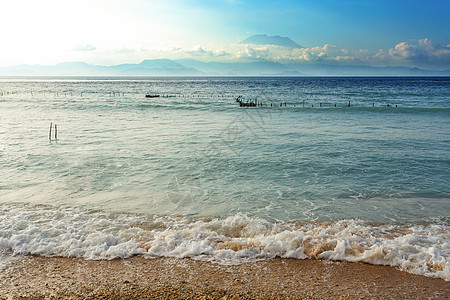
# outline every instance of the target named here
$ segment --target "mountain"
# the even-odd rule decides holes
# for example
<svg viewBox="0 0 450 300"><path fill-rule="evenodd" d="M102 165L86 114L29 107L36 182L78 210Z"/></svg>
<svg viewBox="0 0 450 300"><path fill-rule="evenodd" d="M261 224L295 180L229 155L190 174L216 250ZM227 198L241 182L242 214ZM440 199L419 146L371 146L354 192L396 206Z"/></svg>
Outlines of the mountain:
<svg viewBox="0 0 450 300"><path fill-rule="evenodd" d="M249 37L241 42L240 44L245 44L266 45L273 45L286 47L291 48L304 48L289 38L288 37L274 36L269 36L265 34L261 35L254 35Z"/></svg>
<svg viewBox="0 0 450 300"><path fill-rule="evenodd" d="M167 59L153 59L143 61L137 64L123 64L111 66L105 66L93 65L82 62L71 62L61 63L53 66L31 65L22 65L0 68L0 76L450 76L450 70L442 71L436 71L405 67L375 67L367 66L301 63L282 63L262 60L251 62L204 62L192 59L171 60Z"/></svg>
<svg viewBox="0 0 450 300"><path fill-rule="evenodd" d="M173 60L165 59L156 59L152 60L145 60L138 64L125 64L110 66L104 66L92 65L82 62L71 62L61 63L53 66L31 65L22 65L0 68L0 75L3 76L100 76L104 75L111 76L131 76L135 75L144 76L153 76L166 75L170 76L187 75L203 75L202 72L194 68L188 68Z"/></svg>
<svg viewBox="0 0 450 300"><path fill-rule="evenodd" d="M145 60L138 64L125 64L114 66L109 67L111 72L113 72L118 75L180 75L202 75L203 73L197 69L193 68L186 67L176 61L167 59L155 59L153 60Z"/></svg>

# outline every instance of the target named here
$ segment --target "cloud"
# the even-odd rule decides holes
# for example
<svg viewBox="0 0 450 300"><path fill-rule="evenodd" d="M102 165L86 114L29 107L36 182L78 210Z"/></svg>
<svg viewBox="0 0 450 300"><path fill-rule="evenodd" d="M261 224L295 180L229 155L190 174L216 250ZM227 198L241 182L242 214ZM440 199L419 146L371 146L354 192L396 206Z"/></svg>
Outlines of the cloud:
<svg viewBox="0 0 450 300"><path fill-rule="evenodd" d="M339 62L353 62L362 61L367 55L367 50L352 51L345 49L341 49L334 45L326 44L325 45L308 48L297 48L293 49L280 46L270 45L259 46L253 45L235 45L232 52L235 59L248 59L260 60L262 59L288 63L291 62L326 62L330 63Z"/></svg>
<svg viewBox="0 0 450 300"><path fill-rule="evenodd" d="M222 57L224 57L230 55L229 53L221 49L216 49L212 50L210 49L206 49L199 45L197 45L192 48L188 49L173 46L158 50L158 51L162 51L171 55L173 55L176 57L182 57L184 56L201 58Z"/></svg>
<svg viewBox="0 0 450 300"><path fill-rule="evenodd" d="M80 45L77 45L74 49L74 51L95 51L96 49L96 47L91 44L84 44Z"/></svg>
<svg viewBox="0 0 450 300"><path fill-rule="evenodd" d="M450 45L441 45L434 43L431 39L425 38L412 45L405 42L398 43L395 47L388 50L388 55L393 59L399 62L410 63L415 65L428 67L433 66L437 67L440 66L446 68L450 67ZM380 50L376 55L380 58L386 58L386 52Z"/></svg>
<svg viewBox="0 0 450 300"><path fill-rule="evenodd" d="M309 48L293 49L289 57L290 60L298 62L309 62L344 63L361 64L369 61L371 55L369 51L365 49L354 50L350 50L338 47L337 45L326 44L322 46L317 46Z"/></svg>
<svg viewBox="0 0 450 300"><path fill-rule="evenodd" d="M290 59L294 60L301 61L315 61L334 60L342 54L347 54L347 51L343 52L338 48L334 45L326 44L323 47L317 46L310 48L293 49Z"/></svg>
<svg viewBox="0 0 450 300"><path fill-rule="evenodd" d="M401 66L425 68L438 70L450 68L450 45L441 45L434 43L431 39L425 38L413 43L402 42L389 49L381 49L375 52L364 49L353 50L340 48L335 45L328 44L306 48L291 49L273 45L266 45L262 46L254 45L231 45L229 52L232 59L258 60L266 60L275 61L283 63L315 63L338 64L366 65L377 66Z"/></svg>
<svg viewBox="0 0 450 300"><path fill-rule="evenodd" d="M206 54L207 55L211 55L212 53L211 51L207 51L205 50L200 46L196 46L191 50L184 50L184 53L196 56L202 56Z"/></svg>
<svg viewBox="0 0 450 300"><path fill-rule="evenodd" d="M274 45L232 44L221 44L197 45L192 47L168 46L163 46L159 48L134 48L96 49L95 45L85 44L76 47L78 55L82 55L83 60L88 54L92 62L98 60L106 64L121 63L125 61L137 62L148 58L164 58L175 59L192 58L202 61L214 61L231 62L235 61L248 62L264 60L289 64L290 63L349 65L388 66L402 66L438 70L450 69L450 45L441 45L434 43L431 39L426 38L413 42L401 42L389 48L376 51L371 51L364 49L357 50L341 48L336 45L327 44L305 48L291 48Z"/></svg>
<svg viewBox="0 0 450 300"><path fill-rule="evenodd" d="M255 60L268 59L268 60L272 59L271 54L275 52L272 46L266 45L268 46L260 46L240 45L236 45L236 46L232 51L232 57L236 59L246 59Z"/></svg>
<svg viewBox="0 0 450 300"><path fill-rule="evenodd" d="M206 50L202 47L198 45L198 46L193 47L193 49L189 50L181 50L185 53L189 55L198 56L206 56L217 57L224 56L228 55L228 53L220 49L212 50Z"/></svg>

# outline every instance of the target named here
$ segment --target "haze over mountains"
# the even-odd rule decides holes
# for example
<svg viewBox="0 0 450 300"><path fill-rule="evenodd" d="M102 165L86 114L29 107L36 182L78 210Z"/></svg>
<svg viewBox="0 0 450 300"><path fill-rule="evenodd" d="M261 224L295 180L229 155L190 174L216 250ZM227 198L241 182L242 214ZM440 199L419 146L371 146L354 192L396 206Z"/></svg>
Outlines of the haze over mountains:
<svg viewBox="0 0 450 300"><path fill-rule="evenodd" d="M167 59L156 59L152 60L145 60L137 64L124 64L109 66L92 65L82 62L71 62L61 63L53 66L31 65L22 65L0 68L0 76L205 76L209 75L214 76L450 76L450 70L442 71L425 70L417 68L399 67L379 67L348 65L314 64L284 64L277 62L267 61L245 62L204 62L192 59L171 60Z"/></svg>
<svg viewBox="0 0 450 300"><path fill-rule="evenodd" d="M252 59L229 59L225 61L205 61L191 58L171 59L147 59L135 64L129 63L110 66L94 65L83 62L64 62L52 66L36 65L19 65L0 68L0 76L450 76L450 70L437 71L413 67L395 66L379 67L356 64L355 65L326 61L282 62L253 57ZM305 49L290 38L279 36L269 36L265 34L252 35L238 44L253 49L273 47L290 51L301 51Z"/></svg>

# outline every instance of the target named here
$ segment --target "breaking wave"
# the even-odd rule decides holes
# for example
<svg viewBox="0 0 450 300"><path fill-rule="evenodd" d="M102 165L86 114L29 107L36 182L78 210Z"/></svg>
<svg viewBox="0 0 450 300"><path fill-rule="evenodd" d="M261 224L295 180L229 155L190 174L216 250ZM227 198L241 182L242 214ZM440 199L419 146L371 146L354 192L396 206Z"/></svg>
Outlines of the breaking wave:
<svg viewBox="0 0 450 300"><path fill-rule="evenodd" d="M298 259L317 259L371 263L369 264L395 266L407 272L450 280L450 228L447 220L436 220L427 224L372 224L357 220L341 220L334 222L319 222L273 223L263 219L250 217L240 214L223 219L197 218L184 217L110 213L90 211L75 207L34 206L23 204L2 204L0 208L0 253L7 255L31 255L74 257L96 260L101 259L126 258L135 255L143 255L149 257L164 257L189 258L212 261L224 264L238 264L244 262L278 257Z"/></svg>

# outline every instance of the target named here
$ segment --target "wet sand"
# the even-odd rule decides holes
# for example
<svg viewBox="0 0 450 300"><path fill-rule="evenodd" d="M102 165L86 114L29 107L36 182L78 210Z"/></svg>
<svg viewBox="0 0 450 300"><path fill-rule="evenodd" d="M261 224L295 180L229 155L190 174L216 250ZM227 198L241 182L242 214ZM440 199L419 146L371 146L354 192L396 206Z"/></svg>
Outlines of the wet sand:
<svg viewBox="0 0 450 300"><path fill-rule="evenodd" d="M392 267L353 263L310 260L276 259L243 264L236 266L227 266L188 259L159 258L151 259L136 257L106 261L90 261L72 258L50 258L30 256L14 260L1 268L0 299L142 299L371 299L450 299L450 283L444 280L409 274Z"/></svg>

